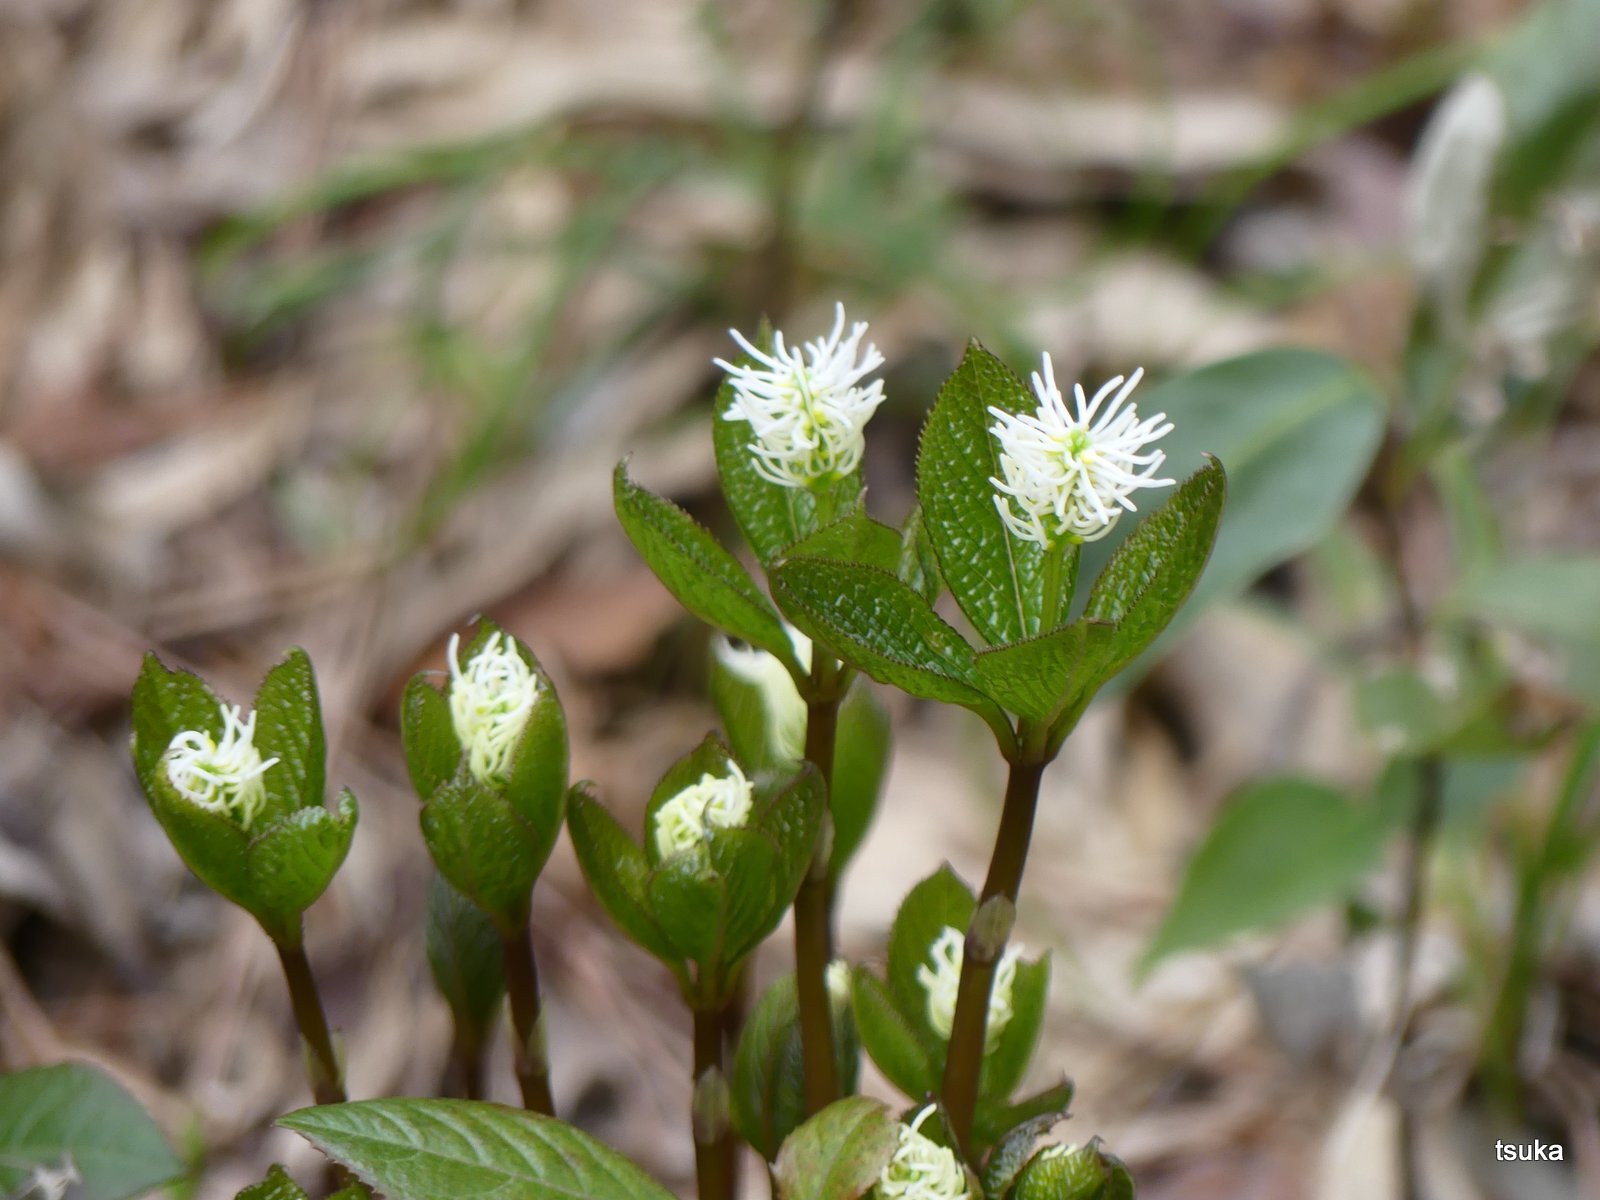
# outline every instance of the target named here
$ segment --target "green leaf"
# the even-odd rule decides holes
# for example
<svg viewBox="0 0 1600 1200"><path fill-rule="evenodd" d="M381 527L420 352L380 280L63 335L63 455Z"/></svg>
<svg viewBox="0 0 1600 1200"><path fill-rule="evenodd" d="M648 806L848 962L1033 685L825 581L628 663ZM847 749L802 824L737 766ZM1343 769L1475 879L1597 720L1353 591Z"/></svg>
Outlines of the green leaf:
<svg viewBox="0 0 1600 1200"><path fill-rule="evenodd" d="M409 774L419 798L425 801L454 775L462 757L462 748L455 731L447 697L429 682L426 673L419 673L408 682L403 695L401 724L404 749Z"/></svg>
<svg viewBox="0 0 1600 1200"><path fill-rule="evenodd" d="M1340 792L1314 781L1281 777L1251 785L1229 801L1188 866L1178 894L1141 962L1144 969L1166 955L1215 943L1240 931L1277 923L1348 892L1375 863L1389 832L1383 814L1368 806L1356 805Z"/></svg>
<svg viewBox="0 0 1600 1200"><path fill-rule="evenodd" d="M1106 665L1114 651L1117 639L1116 626L1102 621L1080 620L1040 637L978 652L974 662L984 690L1008 711L1030 720L1050 724L1066 712L1080 712L1104 678Z"/></svg>
<svg viewBox="0 0 1600 1200"><path fill-rule="evenodd" d="M263 1181L245 1188L236 1194L234 1200L311 1200L308 1195L289 1175L282 1165L274 1164ZM340 1192L341 1198L346 1193Z"/></svg>
<svg viewBox="0 0 1600 1200"><path fill-rule="evenodd" d="M964 613L984 639L994 645L1039 635L1044 608L1044 554L1039 545L1016 538L1004 523L994 502L994 488L989 479L1001 476L998 442L989 430L995 419L987 411L991 405L1009 413L1034 412L1039 402L1025 382L975 341L940 391L923 430L917 464L917 490L923 523L936 553L942 577Z"/></svg>
<svg viewBox="0 0 1600 1200"><path fill-rule="evenodd" d="M303 1109L280 1118L278 1124L300 1133L326 1154L349 1167L374 1189L397 1200L458 1200L465 1196L501 1196L523 1200L672 1200L671 1194L632 1163L585 1133L551 1118L490 1103L454 1100L384 1099Z"/></svg>
<svg viewBox="0 0 1600 1200"><path fill-rule="evenodd" d="M881 1102L863 1097L850 1097L831 1104L798 1128L785 1142L779 1154L774 1172L779 1200L857 1200L874 1186L892 1154L898 1138L897 1124Z"/></svg>
<svg viewBox="0 0 1600 1200"><path fill-rule="evenodd" d="M755 815L750 825L771 841L777 851L779 868L771 882L773 900L778 906L775 922L793 901L814 859L828 797L820 776L812 764L806 764L794 777L787 781L770 802Z"/></svg>
<svg viewBox="0 0 1600 1200"><path fill-rule="evenodd" d="M1395 669L1361 682L1356 690L1356 708L1361 721L1387 754L1416 754L1440 747L1459 727L1462 719L1417 672L1407 669Z"/></svg>
<svg viewBox="0 0 1600 1200"><path fill-rule="evenodd" d="M752 829L716 830L707 845L713 865L726 884L726 915L720 932L718 966L732 966L775 929L793 898L793 891L784 896L778 890L786 884L780 860L780 847L773 839ZM821 814L820 784L816 784L815 812Z"/></svg>
<svg viewBox="0 0 1600 1200"><path fill-rule="evenodd" d="M717 963L721 957L723 931L726 927L728 900L726 881L712 866L708 847L702 844L668 857L652 871L646 885L651 909L659 926L678 957L705 966Z"/></svg>
<svg viewBox="0 0 1600 1200"><path fill-rule="evenodd" d="M972 892L947 865L936 872L913 887L900 906L890 931L887 953L887 985L895 1006L928 1050L937 1070L942 1072L946 1048L944 1037L935 1031L928 1018L928 996L917 977L919 968L931 964L930 949L946 927L955 928L964 938L977 908Z"/></svg>
<svg viewBox="0 0 1600 1200"><path fill-rule="evenodd" d="M833 840L829 866L829 877L837 881L865 837L875 814L887 774L891 748L891 727L887 711L866 681L857 679L840 706L835 741L832 789L829 805L833 826Z"/></svg>
<svg viewBox="0 0 1600 1200"><path fill-rule="evenodd" d="M994 1140L995 1144L985 1159L981 1179L985 1196L996 1198L1007 1196L1018 1175L1033 1155L1033 1148L1040 1137L1067 1117L1065 1108L1023 1120Z"/></svg>
<svg viewBox="0 0 1600 1200"><path fill-rule="evenodd" d="M901 1014L884 985L865 969L858 968L852 971L852 998L855 1017L863 1046L875 1064L893 1084L915 1102L937 1091L938 1081L933 1061L922 1039Z"/></svg>
<svg viewBox="0 0 1600 1200"><path fill-rule="evenodd" d="M1045 1128L1056 1123L1064 1117L1072 1101L1075 1085L1069 1080L1064 1079L1059 1083L1012 1104L997 1103L980 1097L974 1121L974 1141L977 1146L986 1147L999 1143L1011 1133L1047 1117Z"/></svg>
<svg viewBox="0 0 1600 1200"><path fill-rule="evenodd" d="M1600 557L1548 556L1509 559L1460 581L1449 597L1449 610L1455 614L1503 625L1561 644L1600 645Z"/></svg>
<svg viewBox="0 0 1600 1200"><path fill-rule="evenodd" d="M811 489L785 487L765 479L755 470L750 447L752 432L748 422L724 419L734 399L734 387L726 377L719 388L713 422L713 441L718 472L724 496L738 526L763 565L769 565L795 544L818 529L819 519L841 511L857 499L862 489L861 472ZM759 346L769 345L770 331L764 328L754 341ZM749 362L748 355L740 355L739 363Z"/></svg>
<svg viewBox="0 0 1600 1200"><path fill-rule="evenodd" d="M283 933L297 930L301 914L325 891L347 855L357 822L357 805L348 788L340 795L336 812L331 812L319 805L295 810L266 827L251 842L247 851L251 885L249 908L275 938L282 940Z"/></svg>
<svg viewBox="0 0 1600 1200"><path fill-rule="evenodd" d="M70 1194L82 1200L117 1200L137 1196L177 1179L184 1171L155 1124L134 1098L99 1070L76 1062L20 1070L0 1077L0 1191L17 1195L35 1169L58 1169L71 1164L83 1180Z"/></svg>
<svg viewBox="0 0 1600 1200"><path fill-rule="evenodd" d="M204 731L216 739L221 737L223 725L219 700L204 681L187 671L168 671L153 653L147 653L132 695L133 755L137 777L147 790L173 737L185 730Z"/></svg>
<svg viewBox="0 0 1600 1200"><path fill-rule="evenodd" d="M776 980L759 999L741 1031L730 1080L731 1117L736 1130L768 1163L774 1160L784 1139L804 1120L803 1054L799 1030L797 991L792 973Z"/></svg>
<svg viewBox="0 0 1600 1200"><path fill-rule="evenodd" d="M1234 597L1273 566L1314 546L1344 513L1370 467L1382 436L1387 406L1366 374L1342 358L1304 349L1278 348L1244 355L1167 379L1138 398L1141 413L1167 412L1177 428L1160 442L1168 457L1163 473L1177 478L1202 467L1207 452L1227 467L1228 510L1206 571L1162 644L1211 604ZM1120 525L1108 538L1084 546L1082 578L1091 578L1126 534ZM1142 511L1160 493L1139 492ZM1147 664L1159 646L1140 661Z"/></svg>
<svg viewBox="0 0 1600 1200"><path fill-rule="evenodd" d="M590 886L610 917L626 935L660 960L675 965L679 956L657 923L647 896L647 881L651 867L643 850L627 836L611 814L588 793L586 784L573 787L568 804L568 827L579 863Z"/></svg>
<svg viewBox="0 0 1600 1200"><path fill-rule="evenodd" d="M1097 1138L1067 1154L1040 1153L1022 1170L1012 1194L1015 1200L1107 1200L1124 1195L1131 1199L1132 1193L1113 1189L1113 1179L1121 1163L1100 1154Z"/></svg>
<svg viewBox="0 0 1600 1200"><path fill-rule="evenodd" d="M944 587L935 550L929 537L920 506L915 506L908 516L902 530L902 550L897 575L928 603L934 604Z"/></svg>
<svg viewBox="0 0 1600 1200"><path fill-rule="evenodd" d="M982 1066L980 1093L987 1098L1005 1100L1020 1085L1035 1052L1044 1022L1050 973L1049 956L1045 955L1035 961L1018 961L1012 992L1012 1017L996 1040L994 1049L986 1055Z"/></svg>
<svg viewBox="0 0 1600 1200"><path fill-rule="evenodd" d="M326 745L317 690L311 663L304 650L296 648L266 674L254 698L256 721L254 742L263 759L279 759L262 777L267 799L262 811L262 819L324 804Z"/></svg>
<svg viewBox="0 0 1600 1200"><path fill-rule="evenodd" d="M456 888L486 912L504 932L520 927L526 914L532 890L552 846L515 811L506 798L472 777L464 761L451 780L437 788L421 810L422 835L437 869Z"/></svg>
<svg viewBox="0 0 1600 1200"><path fill-rule="evenodd" d="M253 912L254 894L248 858L249 836L224 814L203 808L174 789L163 771L153 770L146 784L146 794L152 810L179 856L194 874L210 888L234 903Z"/></svg>
<svg viewBox="0 0 1600 1200"><path fill-rule="evenodd" d="M619 520L636 549L668 590L694 615L712 625L770 652L797 674L804 673L795 657L792 643L772 607L735 558L681 508L633 484L627 476L625 463L619 463L614 476L614 499Z"/></svg>
<svg viewBox="0 0 1600 1200"><path fill-rule="evenodd" d="M432 979L452 1010L457 1026L482 1041L495 1022L505 991L501 942L495 928L483 912L435 871L429 885L424 932L424 943Z"/></svg>
<svg viewBox="0 0 1600 1200"><path fill-rule="evenodd" d="M1145 518L1116 550L1090 591L1084 615L1090 619L1115 624L1107 661L1099 667L1105 679L1147 648L1165 628L1192 593L1212 551L1226 493L1226 478L1220 464L1214 459L1179 487L1163 506Z"/></svg>
<svg viewBox="0 0 1600 1200"><path fill-rule="evenodd" d="M994 725L1005 726L1004 718L979 688L972 647L913 590L888 573L864 566L808 559L790 559L776 568L772 577L775 597L795 625L864 673L918 697L962 705L976 710Z"/></svg>
<svg viewBox="0 0 1600 1200"><path fill-rule="evenodd" d="M862 564L893 574L898 572L902 555L901 533L873 519L858 509L792 545L784 556L790 558L812 558Z"/></svg>

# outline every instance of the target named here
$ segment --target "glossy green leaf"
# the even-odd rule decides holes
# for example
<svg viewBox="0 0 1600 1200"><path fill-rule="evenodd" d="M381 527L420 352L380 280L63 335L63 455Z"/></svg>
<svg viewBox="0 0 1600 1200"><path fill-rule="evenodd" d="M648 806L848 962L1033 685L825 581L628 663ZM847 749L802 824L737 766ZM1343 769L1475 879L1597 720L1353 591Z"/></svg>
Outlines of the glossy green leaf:
<svg viewBox="0 0 1600 1200"><path fill-rule="evenodd" d="M581 1131L551 1118L495 1104L459 1100L385 1099L303 1109L279 1118L279 1124L301 1134L327 1155L351 1168L361 1180L393 1200L458 1200L465 1196L500 1196L522 1200L672 1200L671 1194L632 1162Z"/></svg>
<svg viewBox="0 0 1600 1200"><path fill-rule="evenodd" d="M248 851L252 896L248 906L275 937L282 937L277 931L297 928L300 914L324 893L347 855L357 823L357 805L348 788L339 797L335 812L318 806L302 808L278 819L253 838Z"/></svg>
<svg viewBox="0 0 1600 1200"><path fill-rule="evenodd" d="M1147 516L1118 548L1090 590L1085 612L1086 618L1116 625L1103 671L1109 675L1145 650L1171 621L1193 591L1213 549L1226 492L1226 478L1220 464L1213 460L1182 484L1161 508Z"/></svg>
<svg viewBox="0 0 1600 1200"><path fill-rule="evenodd" d="M203 808L174 789L163 771L153 770L145 789L152 811L181 859L204 884L234 903L253 912L254 896L248 856L250 837L226 815Z"/></svg>
<svg viewBox="0 0 1600 1200"><path fill-rule="evenodd" d="M153 653L146 655L132 694L133 754L137 776L146 789L173 737L185 730L205 731L215 739L221 737L223 725L219 700L204 681L187 671L169 671Z"/></svg>
<svg viewBox="0 0 1600 1200"><path fill-rule="evenodd" d="M917 462L917 491L922 518L944 579L956 601L982 637L994 645L1039 635L1043 613L1044 553L1037 544L1019 539L1007 528L995 505L991 478L1001 476L998 442L989 429L996 419L987 411L991 405L1009 413L1034 412L1039 401L1027 384L987 350L974 342L941 390L924 427Z"/></svg>
<svg viewBox="0 0 1600 1200"><path fill-rule="evenodd" d="M719 942L718 964L731 965L750 951L777 926L794 895L781 896L779 889L787 883L781 864L779 846L773 839L752 829L728 829L715 832L707 845L714 868L726 883L726 911ZM820 815L821 796L818 790L814 810Z"/></svg>
<svg viewBox="0 0 1600 1200"><path fill-rule="evenodd" d="M455 731L447 697L429 681L425 674L420 673L407 682L402 701L401 731L408 771L418 796L425 801L454 775L461 759L462 748Z"/></svg>
<svg viewBox="0 0 1600 1200"><path fill-rule="evenodd" d="M932 1027L928 1014L928 995L917 974L921 967L931 964L930 949L946 927L953 928L965 937L977 907L971 889L946 865L914 886L903 901L892 924L887 949L887 985L895 1006L930 1053L937 1071L943 1071L946 1039Z"/></svg>
<svg viewBox="0 0 1600 1200"><path fill-rule="evenodd" d="M774 595L795 625L865 674L919 697L972 707L994 723L1005 724L994 705L979 689L972 647L913 590L888 573L862 566L811 559L790 559L773 572Z"/></svg>
<svg viewBox="0 0 1600 1200"><path fill-rule="evenodd" d="M305 651L296 648L266 674L253 700L256 719L254 742L264 761L274 758L278 760L262 777L267 799L263 807L263 819L314 806L320 809L324 802L326 744L313 668Z"/></svg>
<svg viewBox="0 0 1600 1200"><path fill-rule="evenodd" d="M984 690L1012 714L1048 724L1067 711L1080 711L1104 679L1117 645L1117 627L1102 621L1080 620L1040 637L978 652L974 663Z"/></svg>
<svg viewBox="0 0 1600 1200"><path fill-rule="evenodd" d="M281 1165L273 1164L263 1181L249 1186L238 1192L233 1200L310 1200L308 1193L298 1185ZM329 1200L347 1200L350 1192L347 1188Z"/></svg>
<svg viewBox="0 0 1600 1200"><path fill-rule="evenodd" d="M874 520L858 509L813 533L789 548L784 557L821 559L862 564L893 574L898 571L902 554L901 534L892 528Z"/></svg>
<svg viewBox="0 0 1600 1200"><path fill-rule="evenodd" d="M1370 467L1383 433L1387 406L1367 374L1341 358L1305 349L1278 348L1248 354L1172 377L1137 398L1141 413L1167 412L1176 429L1159 443L1169 456L1162 473L1179 479L1205 465L1204 454L1212 454L1226 467L1228 481L1227 513L1203 577L1171 629L1175 633L1211 604L1234 597L1273 566L1315 545L1344 513ZM1131 515L1106 539L1084 546L1083 578L1092 578L1127 533ZM1141 512L1152 512L1163 496L1143 490L1137 496Z"/></svg>
<svg viewBox="0 0 1600 1200"><path fill-rule="evenodd" d="M727 922L728 884L712 865L708 848L702 844L677 853L662 861L651 873L646 885L650 907L661 930L679 958L706 965L717 963L721 956L723 931Z"/></svg>
<svg viewBox="0 0 1600 1200"><path fill-rule="evenodd" d="M646 891L651 865L643 850L629 838L609 812L581 784L574 787L569 797L568 826L577 858L590 887L611 918L625 934L658 959L675 964L677 951L656 923Z"/></svg>
<svg viewBox="0 0 1600 1200"><path fill-rule="evenodd" d="M902 529L902 550L897 575L930 604L934 604L944 588L936 553L930 540L920 506L915 506L907 517Z"/></svg>
<svg viewBox="0 0 1600 1200"><path fill-rule="evenodd" d="M858 678L841 704L836 732L832 792L828 802L834 830L829 875L837 880L865 838L875 814L888 771L891 749L891 727L887 711L867 682Z"/></svg>
<svg viewBox="0 0 1600 1200"><path fill-rule="evenodd" d="M532 890L554 841L528 825L503 796L472 778L464 762L450 781L437 788L421 810L422 836L437 869L449 882L491 916L503 931L519 928L525 918Z"/></svg>
<svg viewBox="0 0 1600 1200"><path fill-rule="evenodd" d="M476 905L449 884L437 871L429 884L424 930L424 946L433 981L450 1008L459 1029L481 1041L495 1023L505 992L501 941L492 923Z"/></svg>
<svg viewBox="0 0 1600 1200"><path fill-rule="evenodd" d="M1179 892L1142 960L1144 967L1173 952L1211 945L1244 930L1274 924L1346 894L1375 864L1389 833L1385 817L1372 806L1358 805L1337 790L1305 779L1278 778L1251 785L1235 796L1224 808L1188 865Z"/></svg>
<svg viewBox="0 0 1600 1200"><path fill-rule="evenodd" d="M863 1097L850 1097L833 1103L800 1126L785 1142L777 1158L774 1172L779 1200L857 1200L874 1186L893 1152L898 1137L897 1124L881 1102Z"/></svg>
<svg viewBox="0 0 1600 1200"><path fill-rule="evenodd" d="M1019 1175L1012 1195L1015 1200L1110 1200L1121 1193L1110 1190L1117 1165L1101 1156L1096 1139L1065 1154L1045 1150L1031 1160Z"/></svg>
<svg viewBox="0 0 1600 1200"><path fill-rule="evenodd" d="M1064 1079L1059 1083L1014 1103L1006 1103L980 1097L974 1121L974 1144L980 1147L994 1146L1004 1140L1008 1134L1043 1118L1049 1118L1047 1126L1061 1120L1070 1106L1074 1092L1074 1084L1069 1080Z"/></svg>
<svg viewBox="0 0 1600 1200"><path fill-rule="evenodd" d="M732 554L678 506L631 483L624 462L615 469L614 498L619 521L638 552L669 591L693 614L711 625L772 653L797 673L801 671L788 636L769 602Z"/></svg>
<svg viewBox="0 0 1600 1200"><path fill-rule="evenodd" d="M884 1076L912 1100L919 1101L938 1090L938 1079L933 1061L921 1038L899 1011L884 985L864 968L852 971L852 999L856 1021L863 1047Z"/></svg>
<svg viewBox="0 0 1600 1200"><path fill-rule="evenodd" d="M771 884L773 900L778 904L778 917L791 904L812 864L823 825L823 816L827 803L826 789L814 766L807 764L752 817L751 826L769 839L777 849L778 859Z"/></svg>
<svg viewBox="0 0 1600 1200"><path fill-rule="evenodd" d="M0 1076L0 1191L17 1196L36 1169L57 1170L71 1165L83 1180L69 1195L86 1200L118 1200L138 1196L179 1178L183 1169L155 1124L133 1097L100 1070L76 1062L31 1068Z"/></svg>
<svg viewBox="0 0 1600 1200"><path fill-rule="evenodd" d="M985 1158L981 1175L984 1195L993 1198L1005 1197L1023 1168L1032 1157L1039 1138L1067 1117L1067 1112L1063 1109L1023 1120L994 1140L994 1145Z"/></svg>

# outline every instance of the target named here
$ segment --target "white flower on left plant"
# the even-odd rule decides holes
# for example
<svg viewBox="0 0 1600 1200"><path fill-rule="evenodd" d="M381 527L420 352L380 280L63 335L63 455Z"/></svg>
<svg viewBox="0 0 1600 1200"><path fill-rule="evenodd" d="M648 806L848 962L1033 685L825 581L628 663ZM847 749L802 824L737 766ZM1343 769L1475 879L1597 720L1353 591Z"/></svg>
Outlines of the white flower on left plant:
<svg viewBox="0 0 1600 1200"><path fill-rule="evenodd" d="M874 344L860 345L869 325L856 321L845 334L846 314L840 302L832 332L797 349L788 345L781 330L774 333L770 351L761 350L736 329L728 331L752 362L738 364L715 359L733 383L733 401L722 414L723 420L748 422L753 436L749 446L756 472L771 482L789 488L806 488L848 476L859 466L864 448L864 428L884 398L882 380L862 381L885 362Z"/></svg>
<svg viewBox="0 0 1600 1200"><path fill-rule="evenodd" d="M267 771L279 761L276 757L264 760L254 744L256 713L244 716L239 706L221 705L223 729L220 739L203 730L182 730L170 740L163 759L169 782L178 793L206 810L225 815L247 831L261 811L266 797L264 777Z"/></svg>

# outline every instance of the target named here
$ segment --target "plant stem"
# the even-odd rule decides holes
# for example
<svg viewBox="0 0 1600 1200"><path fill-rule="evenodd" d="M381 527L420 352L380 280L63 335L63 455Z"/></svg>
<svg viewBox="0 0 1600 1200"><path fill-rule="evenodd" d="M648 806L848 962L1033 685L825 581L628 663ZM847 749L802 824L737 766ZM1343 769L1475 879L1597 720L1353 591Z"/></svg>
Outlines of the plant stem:
<svg viewBox="0 0 1600 1200"><path fill-rule="evenodd" d="M832 902L828 873L831 844L831 818L825 810L823 828L811 866L800 887L794 905L796 980L799 1011L806 1113L815 1114L839 1097L831 1002L826 985L826 972L833 955ZM840 700L829 676L837 673L837 666L822 659L820 651L814 668L820 694L809 700L804 757L818 769L831 807L834 752Z"/></svg>
<svg viewBox="0 0 1600 1200"><path fill-rule="evenodd" d="M319 1105L344 1103L346 1098L342 1075L320 998L302 942L298 940L291 944L274 939L286 981L297 1026L307 1049L307 1071L313 1097Z"/></svg>
<svg viewBox="0 0 1600 1200"><path fill-rule="evenodd" d="M992 924L983 921L985 905L998 897L1015 906L1030 844L1040 783L1046 762L1029 760L1012 761L999 827L986 881L979 902L979 913L968 932L940 1095L952 1133L962 1151L970 1157L972 1129L985 1050L989 997L997 963L1005 948L1006 936L994 937Z"/></svg>
<svg viewBox="0 0 1600 1200"><path fill-rule="evenodd" d="M693 1080L693 1131L695 1144L697 1193L699 1200L732 1200L737 1190L736 1145L730 1123L728 1089L723 1068L723 1053L726 1009L696 1007L693 1011L694 1047Z"/></svg>
<svg viewBox="0 0 1600 1200"><path fill-rule="evenodd" d="M466 1099L479 1100L484 1098L484 1048L482 1039L457 1020L454 1028L450 1061L447 1071L446 1092L458 1092Z"/></svg>
<svg viewBox="0 0 1600 1200"><path fill-rule="evenodd" d="M531 943L531 929L525 924L513 934L501 934L501 941L505 980L510 1003L514 1041L514 1067L525 1108L546 1115L554 1115L554 1107L549 1084L547 1059L536 964Z"/></svg>

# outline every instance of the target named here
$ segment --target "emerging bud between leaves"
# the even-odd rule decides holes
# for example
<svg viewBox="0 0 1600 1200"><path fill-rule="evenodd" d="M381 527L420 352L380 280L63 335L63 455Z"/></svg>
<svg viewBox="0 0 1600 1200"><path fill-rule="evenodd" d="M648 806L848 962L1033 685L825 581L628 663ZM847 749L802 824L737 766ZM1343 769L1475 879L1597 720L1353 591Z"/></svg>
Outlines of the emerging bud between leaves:
<svg viewBox="0 0 1600 1200"><path fill-rule="evenodd" d="M786 346L782 331L774 333L771 353L760 350L735 329L729 333L755 363L743 366L715 359L733 383L734 399L722 416L723 420L749 422L754 437L749 447L757 473L776 485L802 489L848 476L859 466L864 447L864 427L884 398L881 379L862 385L863 377L883 364L883 356L872 343L859 350L868 323L856 322L845 337L845 310L840 302L832 332L797 349Z"/></svg>
<svg viewBox="0 0 1600 1200"><path fill-rule="evenodd" d="M1072 1144L1064 1144L1047 1147L1035 1156L1022 1170L1012 1194L1017 1200L1086 1200L1099 1194L1108 1178L1092 1142L1082 1147Z"/></svg>
<svg viewBox="0 0 1600 1200"><path fill-rule="evenodd" d="M1169 486L1174 480L1154 477L1166 458L1162 450L1143 452L1141 448L1173 430L1164 412L1140 422L1135 404L1123 405L1142 377L1142 368L1125 381L1120 375L1107 383L1090 400L1081 384L1074 387L1075 405L1069 409L1056 383L1050 354L1043 355L1043 375L1035 371L1031 380L1040 405L1033 414L1013 414L992 406L987 411L997 419L990 431L1000 443L1001 478L989 479L996 490L994 501L1004 523L1015 537L1050 548L1063 540L1070 543L1094 541L1108 534L1124 511L1136 511L1131 496L1136 489Z"/></svg>
<svg viewBox="0 0 1600 1200"><path fill-rule="evenodd" d="M952 1150L938 1144L919 1132L921 1124L936 1110L931 1104L921 1110L909 1125L901 1125L898 1131L898 1143L888 1164L883 1169L873 1193L878 1200L971 1200L967 1176Z"/></svg>
<svg viewBox="0 0 1600 1200"><path fill-rule="evenodd" d="M735 761L730 759L727 764L730 774L722 777L705 772L698 782L684 789L662 804L655 814L654 838L659 855L663 860L708 839L713 829L741 828L748 820L753 807L753 786Z"/></svg>
<svg viewBox="0 0 1600 1200"><path fill-rule="evenodd" d="M452 635L447 649L450 675L449 704L454 730L465 752L469 769L478 782L503 787L509 778L511 759L540 692L540 681L508 636L496 631L463 667L459 660L460 636Z"/></svg>
<svg viewBox="0 0 1600 1200"><path fill-rule="evenodd" d="M203 809L224 815L247 832L260 812L266 796L263 775L280 760L274 758L263 760L253 743L256 716L253 711L244 719L239 706L220 706L224 730L220 742L204 731L187 730L177 733L169 743L163 760L168 780L176 791Z"/></svg>
<svg viewBox="0 0 1600 1200"><path fill-rule="evenodd" d="M917 978L927 994L927 1011L929 1023L941 1038L948 1039L952 1029L964 956L965 937L961 931L946 925L929 948L928 962L918 967ZM1017 963L1024 947L1013 942L1004 952L997 963L990 993L986 1026L985 1052L992 1051L1013 1015L1012 997L1015 981Z"/></svg>
<svg viewBox="0 0 1600 1200"><path fill-rule="evenodd" d="M717 636L712 645L718 662L734 677L759 690L762 700L768 746L778 761L797 763L803 759L808 711L788 670L777 657L758 647L735 643L724 636ZM813 652L811 639L785 622L785 628L800 663L809 669Z"/></svg>

